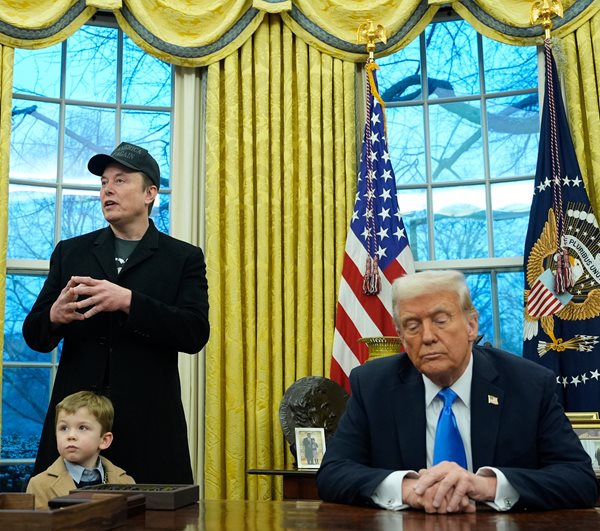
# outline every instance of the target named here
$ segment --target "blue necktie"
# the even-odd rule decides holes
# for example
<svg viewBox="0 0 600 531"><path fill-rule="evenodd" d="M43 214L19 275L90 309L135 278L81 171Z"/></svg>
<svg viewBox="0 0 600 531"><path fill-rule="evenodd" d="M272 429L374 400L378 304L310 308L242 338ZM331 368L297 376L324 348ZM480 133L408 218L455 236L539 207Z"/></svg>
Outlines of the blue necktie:
<svg viewBox="0 0 600 531"><path fill-rule="evenodd" d="M467 465L464 445L458 428L455 416L452 410L452 405L457 396L455 392L449 388L445 388L439 391L438 396L444 400L444 404L439 417L435 437L433 463L434 465L444 461L452 461L457 463L461 466L466 469Z"/></svg>

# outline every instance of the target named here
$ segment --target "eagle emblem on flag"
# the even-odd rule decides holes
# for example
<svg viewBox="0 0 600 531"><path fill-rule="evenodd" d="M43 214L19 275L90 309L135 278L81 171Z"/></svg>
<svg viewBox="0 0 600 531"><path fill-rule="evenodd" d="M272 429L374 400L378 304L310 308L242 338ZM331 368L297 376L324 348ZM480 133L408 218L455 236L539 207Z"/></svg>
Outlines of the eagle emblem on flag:
<svg viewBox="0 0 600 531"><path fill-rule="evenodd" d="M548 212L548 218L538 239L534 244L530 253L527 268L527 280L532 289L525 291L525 306L524 339L532 340L538 335L539 325L552 341L539 341L537 347L538 356L542 357L550 350L561 352L571 349L583 352L590 351L598 342L598 336L577 334L570 338L557 337L554 330L555 316L563 320L585 320L600 316L600 229L589 204L579 203L567 203L564 240L570 267L570 288L560 294L556 292L554 282L557 261L556 250L556 221L552 208ZM578 184L578 180L574 179L574 186Z"/></svg>

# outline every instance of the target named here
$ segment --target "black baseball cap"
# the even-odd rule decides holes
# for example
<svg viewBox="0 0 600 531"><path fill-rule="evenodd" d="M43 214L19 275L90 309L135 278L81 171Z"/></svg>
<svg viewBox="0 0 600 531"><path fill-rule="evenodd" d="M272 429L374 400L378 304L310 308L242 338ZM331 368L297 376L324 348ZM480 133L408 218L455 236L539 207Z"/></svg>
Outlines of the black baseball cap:
<svg viewBox="0 0 600 531"><path fill-rule="evenodd" d="M160 188L160 170L157 162L146 149L130 143L122 142L113 151L110 155L104 154L98 154L93 156L88 163L88 168L90 172L101 177L107 165L116 162L126 167L136 171L142 172L149 177L153 184Z"/></svg>

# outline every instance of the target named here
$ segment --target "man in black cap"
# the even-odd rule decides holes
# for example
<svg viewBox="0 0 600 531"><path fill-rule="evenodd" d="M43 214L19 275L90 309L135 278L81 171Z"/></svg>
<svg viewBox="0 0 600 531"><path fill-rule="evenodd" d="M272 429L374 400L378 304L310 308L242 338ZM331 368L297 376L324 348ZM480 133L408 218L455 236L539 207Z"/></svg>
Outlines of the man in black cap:
<svg viewBox="0 0 600 531"><path fill-rule="evenodd" d="M67 395L82 390L91 390L109 395L115 407L114 431L118 436L106 456L116 461L139 483L193 484L178 368L178 352L196 353L203 348L209 338L208 299L204 257L201 249L159 232L149 216L160 185L160 168L145 148L123 142L110 155L100 154L89 159L88 170L101 177L100 199L103 213L109 227L58 243L51 257L49 275L23 327L24 339L33 350L49 352L65 339L33 474L48 467L57 457L53 420L55 405Z"/></svg>

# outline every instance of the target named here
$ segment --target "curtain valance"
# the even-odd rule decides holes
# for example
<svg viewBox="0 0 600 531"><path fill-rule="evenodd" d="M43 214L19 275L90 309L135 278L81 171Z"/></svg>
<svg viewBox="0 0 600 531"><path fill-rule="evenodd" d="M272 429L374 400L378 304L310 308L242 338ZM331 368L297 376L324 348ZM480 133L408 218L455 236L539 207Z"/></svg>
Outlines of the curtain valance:
<svg viewBox="0 0 600 531"><path fill-rule="evenodd" d="M440 0L156 0L0 0L0 44L25 48L40 48L62 41L95 16L98 10L114 12L119 25L141 48L167 62L185 66L203 66L222 59L241 46L256 30L267 13L279 13L285 25L306 42L323 52L341 59L359 62L365 60L364 45L356 43L357 26L369 19L385 27L388 37L387 45L378 44L377 55L391 54L415 38L430 21L442 5L451 5L455 11L484 35L509 44L536 45L543 40L543 28L530 25L531 2L522 0L458 0L450 2ZM600 10L600 0L563 0L564 17L554 19L553 36L562 37L573 32Z"/></svg>

